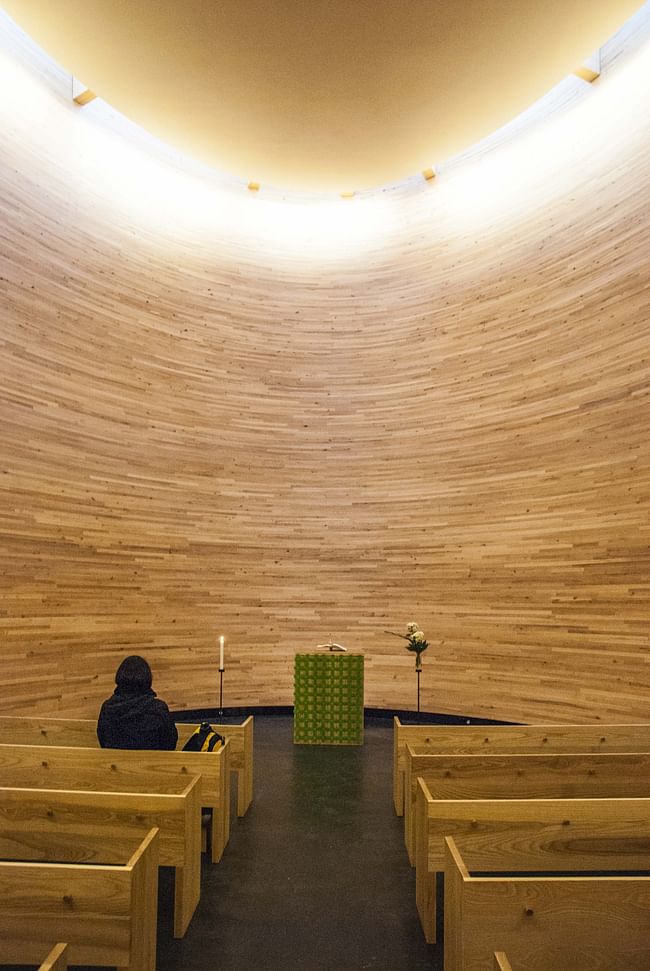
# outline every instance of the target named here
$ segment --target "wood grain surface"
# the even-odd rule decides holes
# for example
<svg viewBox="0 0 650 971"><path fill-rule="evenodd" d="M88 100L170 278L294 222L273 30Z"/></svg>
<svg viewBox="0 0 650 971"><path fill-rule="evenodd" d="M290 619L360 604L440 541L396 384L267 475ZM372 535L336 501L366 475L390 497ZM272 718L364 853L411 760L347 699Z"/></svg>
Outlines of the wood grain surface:
<svg viewBox="0 0 650 971"><path fill-rule="evenodd" d="M412 759L407 762L406 775L404 828L405 842L411 863L415 866L416 836L416 803L419 780L424 781L433 799L505 799L636 798L650 797L650 753L563 753L555 754L417 756L417 770Z"/></svg>
<svg viewBox="0 0 650 971"><path fill-rule="evenodd" d="M92 719L67 719L43 716L10 716L0 715L0 736L4 744L29 745L33 744L69 747L98 747L97 722ZM213 724L214 728L229 741L230 769L236 774L237 796L237 816L244 816L253 799L254 762L254 716L248 716L241 725ZM199 725L190 723L177 723L178 736L177 751L181 749Z"/></svg>
<svg viewBox="0 0 650 971"><path fill-rule="evenodd" d="M66 936L68 961L78 964L130 966L135 971L154 971L156 964L156 937L158 870L157 831L153 828L123 865L87 865L83 864L0 862L0 891L4 905L0 917L0 953L5 963L40 961L48 944L58 936Z"/></svg>
<svg viewBox="0 0 650 971"><path fill-rule="evenodd" d="M518 872L531 871L627 870L647 870L650 847L650 799L519 799L437 800L432 798L425 783L420 779L419 788L415 861L416 871L416 904L427 943L436 942L436 875L444 869L445 837L452 837L469 870Z"/></svg>
<svg viewBox="0 0 650 971"><path fill-rule="evenodd" d="M404 725L396 715L393 720L394 725L393 778L393 798L397 815L404 815L404 777L407 758L406 747L416 754L464 754L485 755L490 754L600 752L650 752L650 724L594 725L544 725L492 726ZM6 741L21 742L22 738L15 737L11 724L14 720L0 718L0 730L7 734Z"/></svg>
<svg viewBox="0 0 650 971"><path fill-rule="evenodd" d="M650 904L650 878L630 875L557 876L553 875L480 877L469 874L460 851L448 837L445 873L445 968L449 971L489 971L493 966L493 951L498 948L506 950L514 966L534 971L553 971L557 966L581 971L642 971L650 960L650 938L648 934L648 908ZM592 869L598 871L598 861Z"/></svg>
<svg viewBox="0 0 650 971"><path fill-rule="evenodd" d="M218 704L218 636L226 635L225 705L291 705L293 657L330 637L365 655L367 706L416 709L414 657L385 632L416 619L430 641L421 681L421 708L517 721L639 721L648 718L650 599L650 323L649 319L650 185L647 84L624 90L618 108L598 117L592 135L572 138L571 112L588 111L594 97L615 97L629 51L611 50L596 85L567 93L565 131L572 159L535 177L545 151L516 170L530 188L496 197L502 147L483 152L489 167L471 203L461 165L435 179L339 203L327 241L323 213L230 187L236 216L178 162L151 162L140 141L116 134L98 113L66 103L57 73L24 61L38 88L26 110L17 97L33 83L18 84L2 106L0 152L0 712L95 716L124 654L144 654L153 666L155 690L175 709ZM191 177L198 189L185 206L181 189ZM367 219L364 245L353 244Z"/></svg>
<svg viewBox="0 0 650 971"><path fill-rule="evenodd" d="M135 850L152 827L158 830L159 865L175 867L174 902L174 937L184 937L200 898L201 856L201 786L199 776L190 776L187 786L176 794L86 791L74 790L74 770L64 782L65 772L58 771L54 789L0 788L0 856L4 859L39 862L118 863L130 842ZM65 784L71 787L65 791L60 787Z"/></svg>

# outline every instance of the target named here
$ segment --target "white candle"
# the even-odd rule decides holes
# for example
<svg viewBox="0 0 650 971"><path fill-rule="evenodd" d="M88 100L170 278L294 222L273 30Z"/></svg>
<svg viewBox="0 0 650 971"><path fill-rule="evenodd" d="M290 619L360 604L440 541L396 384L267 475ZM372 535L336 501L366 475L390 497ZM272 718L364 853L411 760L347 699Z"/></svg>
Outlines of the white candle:
<svg viewBox="0 0 650 971"><path fill-rule="evenodd" d="M224 670L224 635L220 635L220 646L219 667L220 670Z"/></svg>

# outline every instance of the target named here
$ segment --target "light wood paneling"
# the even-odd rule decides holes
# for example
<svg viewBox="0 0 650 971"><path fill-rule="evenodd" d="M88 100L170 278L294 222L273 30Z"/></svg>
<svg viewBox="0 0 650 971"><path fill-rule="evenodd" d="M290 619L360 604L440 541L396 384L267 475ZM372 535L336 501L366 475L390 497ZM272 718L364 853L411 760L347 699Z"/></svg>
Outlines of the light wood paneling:
<svg viewBox="0 0 650 971"><path fill-rule="evenodd" d="M538 183L521 205L459 222L446 201L445 177L392 193L393 221L356 255L322 260L280 241L274 246L216 224L191 232L187 220L164 226L128 200L129 173L115 179L125 188L123 201L82 162L72 171L67 147L90 115L52 106L60 137L7 122L0 145L0 378L1 712L95 716L124 653L143 653L152 664L157 691L175 708L217 705L218 634L226 634L225 705L291 704L293 657L329 636L366 655L365 703L370 706L415 708L413 657L382 632L416 618L432 644L423 661L422 708L515 720L574 722L645 720L648 712L650 397L648 254L650 250L650 176L645 91L635 92L642 110L629 112L615 139L602 130L599 152L586 143L577 163ZM249 205L264 201L241 188ZM165 205L152 190L151 210Z"/></svg>

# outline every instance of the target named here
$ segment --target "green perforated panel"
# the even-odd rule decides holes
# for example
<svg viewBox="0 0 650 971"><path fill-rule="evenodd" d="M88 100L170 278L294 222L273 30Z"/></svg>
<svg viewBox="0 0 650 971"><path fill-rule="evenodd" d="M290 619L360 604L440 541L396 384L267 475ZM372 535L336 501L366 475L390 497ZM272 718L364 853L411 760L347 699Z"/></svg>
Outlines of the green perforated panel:
<svg viewBox="0 0 650 971"><path fill-rule="evenodd" d="M294 678L294 742L298 744L325 744L356 745L363 744L363 710L364 664L363 655L330 653L296 655Z"/></svg>

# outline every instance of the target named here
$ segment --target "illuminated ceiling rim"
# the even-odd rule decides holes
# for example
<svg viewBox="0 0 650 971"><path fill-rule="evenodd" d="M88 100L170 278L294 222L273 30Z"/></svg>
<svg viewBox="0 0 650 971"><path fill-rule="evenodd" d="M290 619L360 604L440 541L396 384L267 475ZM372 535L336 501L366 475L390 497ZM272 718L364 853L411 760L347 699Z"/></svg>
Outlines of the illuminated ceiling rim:
<svg viewBox="0 0 650 971"><path fill-rule="evenodd" d="M526 110L590 56L639 6L638 0L566 0L559 15L555 5L519 0L505 6L498 0L474 0L469 4L405 0L396 17L394 0L358 0L352 16L348 0L332 0L321 8L290 0L282 8L283 17L264 18L267 0L224 0L216 9L211 0L188 0L181 6L168 0L152 5L125 5L114 0L98 0L91 14L81 0L4 0L5 9L42 48L99 94L113 108L158 139L225 176L289 191L346 192L393 186L464 151ZM311 39L290 29L298 23L319 36ZM264 74L270 62L276 75Z"/></svg>

